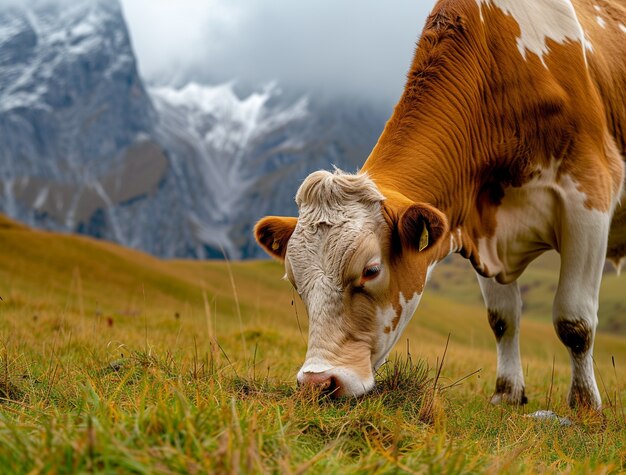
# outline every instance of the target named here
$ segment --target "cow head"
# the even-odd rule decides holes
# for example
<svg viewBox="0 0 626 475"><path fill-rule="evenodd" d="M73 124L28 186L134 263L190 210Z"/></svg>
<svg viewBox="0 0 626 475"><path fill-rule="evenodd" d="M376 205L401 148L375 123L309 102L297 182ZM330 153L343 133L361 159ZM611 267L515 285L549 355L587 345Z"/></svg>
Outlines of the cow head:
<svg viewBox="0 0 626 475"><path fill-rule="evenodd" d="M265 217L255 227L256 240L269 254L285 262L286 275L306 306L309 318L309 335L306 359L297 376L298 382L317 386L335 395L360 395L373 388L375 371L384 361L417 307L430 270L439 257L439 244L447 228L446 218L440 211L426 204L411 202L400 194L384 196L373 181L364 174L353 175L320 171L312 174L303 182L296 196L299 218Z"/></svg>

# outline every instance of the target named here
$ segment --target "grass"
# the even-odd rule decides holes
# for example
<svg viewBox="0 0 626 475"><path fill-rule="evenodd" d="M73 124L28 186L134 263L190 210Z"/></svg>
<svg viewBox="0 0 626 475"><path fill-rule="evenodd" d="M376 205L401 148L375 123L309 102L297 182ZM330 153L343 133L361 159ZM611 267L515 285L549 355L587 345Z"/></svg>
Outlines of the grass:
<svg viewBox="0 0 626 475"><path fill-rule="evenodd" d="M605 405L602 416L569 411L565 401L569 380L569 359L541 308L549 308L552 262L546 261L529 272L529 282L540 282L525 292L532 311L522 324L522 350L530 404L522 408L491 406L488 402L495 383L495 346L471 271L459 261L445 262L437 271L412 324L390 362L380 369L376 391L362 398L335 401L298 390L293 379L306 350L306 313L282 277L280 266L270 262L231 263L230 269L222 262L161 261L147 255L89 239L32 231L0 218L0 473L271 473L494 473L523 472L616 473L626 470L626 339L617 332L597 334L596 347L597 373ZM568 428L526 417L527 413L548 407L575 422ZM603 302L624 302L611 276L603 284ZM620 329L625 316L615 313Z"/></svg>

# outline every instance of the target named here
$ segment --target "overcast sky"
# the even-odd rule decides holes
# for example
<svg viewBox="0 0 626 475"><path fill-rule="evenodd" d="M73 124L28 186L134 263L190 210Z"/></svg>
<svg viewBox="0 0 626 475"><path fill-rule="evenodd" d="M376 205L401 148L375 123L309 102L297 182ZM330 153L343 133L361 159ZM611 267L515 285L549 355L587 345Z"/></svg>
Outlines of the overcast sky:
<svg viewBox="0 0 626 475"><path fill-rule="evenodd" d="M327 92L354 93L389 103L395 103L401 92L417 39L434 0L303 0L122 0L141 71L145 78L176 77L176 71L202 71L215 82L235 79L244 84L259 85L275 80L284 85L307 89L320 89Z"/></svg>

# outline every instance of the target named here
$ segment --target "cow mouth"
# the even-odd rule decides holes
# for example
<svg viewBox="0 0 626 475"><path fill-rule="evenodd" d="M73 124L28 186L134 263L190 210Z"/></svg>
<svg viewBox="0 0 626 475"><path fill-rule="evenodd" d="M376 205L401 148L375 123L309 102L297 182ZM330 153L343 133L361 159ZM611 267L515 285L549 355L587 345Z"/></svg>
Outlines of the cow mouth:
<svg viewBox="0 0 626 475"><path fill-rule="evenodd" d="M299 372L297 376L298 385L302 387L307 387L322 394L335 398L342 397L356 397L364 395L373 389L374 385L374 381L373 372L364 378L351 369L342 367L331 367L322 371L307 371L307 364Z"/></svg>

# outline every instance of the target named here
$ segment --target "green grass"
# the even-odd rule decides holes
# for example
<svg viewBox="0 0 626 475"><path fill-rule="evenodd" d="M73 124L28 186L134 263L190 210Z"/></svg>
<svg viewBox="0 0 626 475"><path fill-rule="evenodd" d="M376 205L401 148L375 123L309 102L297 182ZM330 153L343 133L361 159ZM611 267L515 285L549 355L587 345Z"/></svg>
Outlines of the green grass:
<svg viewBox="0 0 626 475"><path fill-rule="evenodd" d="M530 266L520 279L520 287L524 301L524 317L550 323L552 316L552 304L558 281L559 257L557 253L553 251L545 254ZM482 306L482 298L478 289L475 276L470 263L459 256L455 255L448 258L436 268L433 278L429 285L430 292L441 295L449 299L474 306ZM624 278L617 275L612 265L607 264L600 293L600 317L598 329L605 332L626 336L626 302Z"/></svg>
<svg viewBox="0 0 626 475"><path fill-rule="evenodd" d="M282 268L273 262L240 263L165 261L95 240L30 231L0 218L0 473L260 473L427 473L525 472L616 473L626 470L626 339L614 330L597 334L595 359L605 406L602 416L570 411L565 402L569 379L569 356L554 334L550 321L551 287L556 280L551 257L529 270L525 298L529 313L522 323L522 351L530 404L522 408L491 406L488 402L495 383L495 347L472 271L459 260L446 261L437 271L415 317L391 362L380 369L376 391L366 397L336 401L298 390L293 379L306 350L306 312L282 277ZM548 407L575 421L569 428L525 418L525 414ZM619 281L609 274L603 285L602 305L624 302ZM620 330L625 317L614 311Z"/></svg>

